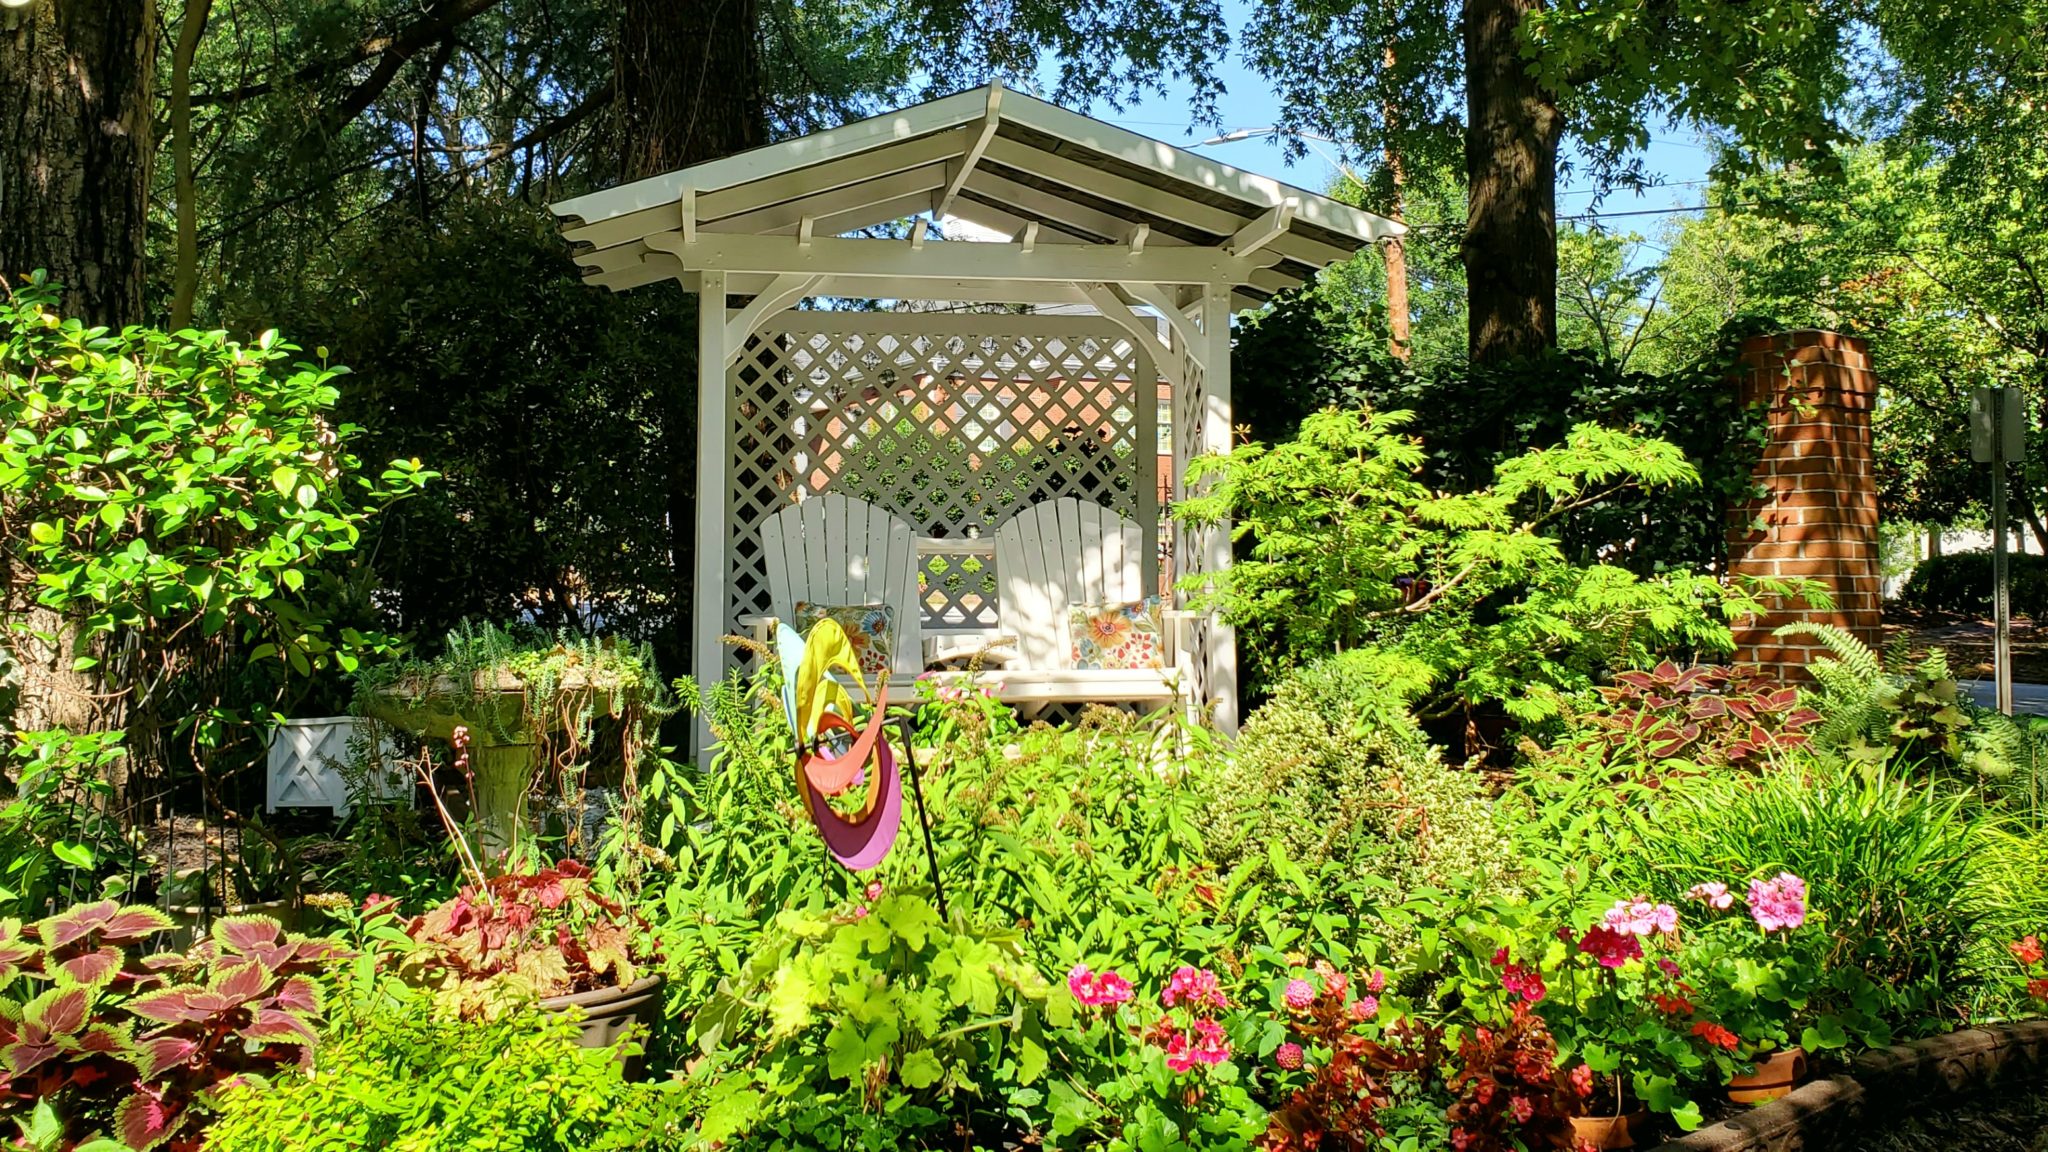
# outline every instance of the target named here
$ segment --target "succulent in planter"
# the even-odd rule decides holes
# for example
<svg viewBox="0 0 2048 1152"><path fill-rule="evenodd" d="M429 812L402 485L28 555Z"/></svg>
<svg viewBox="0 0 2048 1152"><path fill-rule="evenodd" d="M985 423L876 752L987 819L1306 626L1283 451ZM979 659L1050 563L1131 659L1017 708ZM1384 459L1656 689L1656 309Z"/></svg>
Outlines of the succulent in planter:
<svg viewBox="0 0 2048 1152"><path fill-rule="evenodd" d="M400 947L394 968L402 980L431 993L438 1012L465 1019L494 1019L539 1000L611 989L624 991L646 976L650 958L635 947L645 925L632 911L592 888L589 868L572 859L531 873L502 874L465 887L458 895L403 923L402 931L409 943Z"/></svg>
<svg viewBox="0 0 2048 1152"><path fill-rule="evenodd" d="M215 921L211 935L183 952L143 953L145 946L173 925L158 909L100 902L78 905L25 929L18 920L0 921L0 1115L36 1115L37 1125L58 1124L65 1140L82 1141L98 1133L138 1152L166 1144L173 1148L198 1147L197 1128L219 1090L310 1061L323 1001L312 973L348 955L331 941L289 935L265 916L227 917Z"/></svg>

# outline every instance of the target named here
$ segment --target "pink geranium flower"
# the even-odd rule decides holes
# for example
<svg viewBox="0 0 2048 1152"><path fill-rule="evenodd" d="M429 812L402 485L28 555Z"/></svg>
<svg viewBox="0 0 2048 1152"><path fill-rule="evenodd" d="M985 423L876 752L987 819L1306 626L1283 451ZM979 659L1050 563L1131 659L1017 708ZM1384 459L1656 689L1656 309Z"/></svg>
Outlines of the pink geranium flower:
<svg viewBox="0 0 2048 1152"><path fill-rule="evenodd" d="M1068 986L1078 1002L1091 1007L1111 1007L1131 999L1134 994L1133 986L1124 978L1112 971L1094 973L1083 963L1071 970L1068 976Z"/></svg>
<svg viewBox="0 0 2048 1152"><path fill-rule="evenodd" d="M1161 995L1162 1006L1168 1007L1183 1004L1193 1007L1227 1008L1228 1003L1213 972L1184 965L1173 973Z"/></svg>
<svg viewBox="0 0 2048 1152"><path fill-rule="evenodd" d="M1806 916L1806 885L1802 879L1788 872L1780 872L1777 876L1767 880L1752 881L1749 888L1748 904L1751 916L1765 932L1796 929L1802 925Z"/></svg>
<svg viewBox="0 0 2048 1152"><path fill-rule="evenodd" d="M1704 882L1693 886L1685 893L1688 898L1705 903L1710 907L1717 910L1725 910L1732 906L1734 896L1728 890L1726 884L1719 882Z"/></svg>
<svg viewBox="0 0 2048 1152"><path fill-rule="evenodd" d="M1619 901L1603 915L1604 925L1622 935L1644 937L1657 933L1670 934L1677 930L1677 912L1671 905L1651 902L1647 898L1639 897L1633 901Z"/></svg>

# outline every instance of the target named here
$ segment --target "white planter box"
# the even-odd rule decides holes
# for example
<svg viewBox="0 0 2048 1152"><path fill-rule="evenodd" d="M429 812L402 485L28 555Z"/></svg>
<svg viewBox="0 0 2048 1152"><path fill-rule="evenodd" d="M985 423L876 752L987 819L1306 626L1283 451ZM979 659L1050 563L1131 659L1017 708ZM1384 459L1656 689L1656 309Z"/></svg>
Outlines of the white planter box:
<svg viewBox="0 0 2048 1152"><path fill-rule="evenodd" d="M342 768L348 762L350 741L359 735L368 739L371 721L352 715L281 721L274 730L268 748L266 780L266 811L274 812L281 808L327 807L338 817L346 817L350 806L349 792ZM381 801L402 801L411 795L411 775L397 768L381 767L372 778L372 797ZM395 763L398 751L388 738L379 750L382 765Z"/></svg>

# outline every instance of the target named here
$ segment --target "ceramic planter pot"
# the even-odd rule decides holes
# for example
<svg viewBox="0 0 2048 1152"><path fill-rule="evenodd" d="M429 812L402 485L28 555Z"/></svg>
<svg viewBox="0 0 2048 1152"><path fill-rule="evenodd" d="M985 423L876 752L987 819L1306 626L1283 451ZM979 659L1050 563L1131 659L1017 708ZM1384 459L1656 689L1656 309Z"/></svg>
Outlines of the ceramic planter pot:
<svg viewBox="0 0 2048 1152"><path fill-rule="evenodd" d="M1806 1056L1802 1048L1792 1047L1777 1051L1757 1061L1755 1071L1747 1075L1738 1075L1731 1078L1727 1091L1730 1101L1743 1104L1762 1104L1785 1096L1804 1079L1807 1069Z"/></svg>
<svg viewBox="0 0 2048 1152"><path fill-rule="evenodd" d="M1622 1149L1635 1147L1634 1131L1646 1115L1642 1110L1618 1116L1571 1117L1576 1144L1597 1149Z"/></svg>
<svg viewBox="0 0 2048 1152"><path fill-rule="evenodd" d="M641 1024L643 1038L656 1022L660 1008L663 977L657 973L641 977L625 988L608 988L542 999L538 1005L541 1010L556 1013L574 1013L580 1018L580 1047L593 1049L613 1047L631 1025ZM640 1061L621 1052L619 1058L625 1065L629 1077L638 1077Z"/></svg>

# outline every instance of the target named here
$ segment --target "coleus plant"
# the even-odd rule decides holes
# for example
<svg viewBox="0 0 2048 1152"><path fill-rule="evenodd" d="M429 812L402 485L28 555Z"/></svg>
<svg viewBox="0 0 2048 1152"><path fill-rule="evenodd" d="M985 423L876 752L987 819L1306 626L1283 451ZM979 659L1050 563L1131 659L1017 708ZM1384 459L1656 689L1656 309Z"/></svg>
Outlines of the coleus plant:
<svg viewBox="0 0 2048 1152"><path fill-rule="evenodd" d="M276 921L256 915L215 920L211 935L184 952L141 952L151 940L174 924L155 909L99 902L77 905L26 930L19 920L0 921L0 1008L0 1113L24 1113L47 1103L70 1140L101 1132L140 1152L166 1144L175 1149L198 1147L197 1129L215 1094L227 1086L259 1080L281 1067L310 1063L323 1001L312 973L347 956L333 942L286 934Z"/></svg>
<svg viewBox="0 0 2048 1152"><path fill-rule="evenodd" d="M1799 706L1797 691L1751 667L1694 666L1683 669L1668 660L1649 670L1631 670L1615 674L1613 685L1598 689L1607 707L1584 718L1595 731L1595 742L1608 746L1610 757L1631 749L1653 761L1683 759L1702 765L1750 766L1767 760L1773 753L1802 746L1810 739L1803 731L1823 719L1817 711Z"/></svg>
<svg viewBox="0 0 2048 1152"><path fill-rule="evenodd" d="M634 944L645 925L635 913L592 888L588 867L567 858L550 869L500 875L462 889L458 895L405 923L397 972L407 983L430 991L441 1008L464 1019L493 1019L537 998L628 986L639 976L645 960L635 955ZM377 906L365 910L375 918Z"/></svg>

